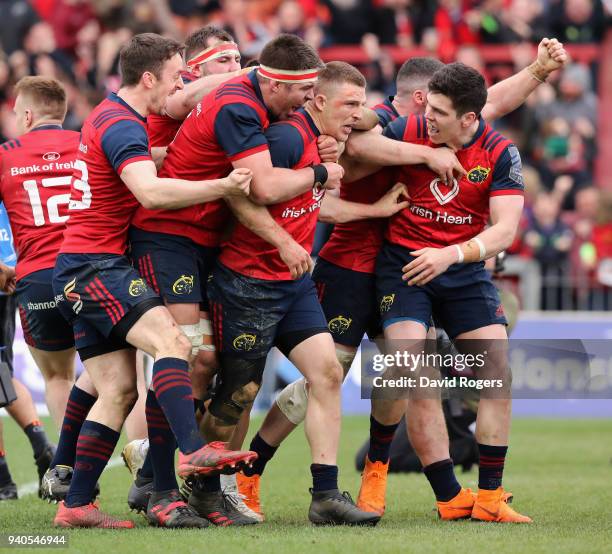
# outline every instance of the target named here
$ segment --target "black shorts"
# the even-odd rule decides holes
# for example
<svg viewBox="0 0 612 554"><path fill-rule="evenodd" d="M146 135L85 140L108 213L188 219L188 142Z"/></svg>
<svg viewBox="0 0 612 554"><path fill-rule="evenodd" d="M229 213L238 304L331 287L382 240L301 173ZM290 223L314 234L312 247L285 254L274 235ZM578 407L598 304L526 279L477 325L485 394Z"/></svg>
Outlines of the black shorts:
<svg viewBox="0 0 612 554"><path fill-rule="evenodd" d="M402 279L402 268L415 258L409 254L409 249L393 244L385 243L377 259L377 299L384 327L400 321L409 320L421 323L425 328L429 327L432 315L436 325L442 327L452 340L463 333L494 324L507 325L498 292L482 262L451 265L446 271L423 286L409 286Z"/></svg>
<svg viewBox="0 0 612 554"><path fill-rule="evenodd" d="M202 311L208 311L207 282L219 252L219 248L211 248L198 245L189 238L172 234L151 232L132 227L129 233L131 256L134 266L147 281L152 289L168 303L199 303Z"/></svg>
<svg viewBox="0 0 612 554"><path fill-rule="evenodd" d="M63 295L55 296L52 285L53 269L49 268L32 273L22 278L17 284L15 295L17 302L25 342L31 347L45 351L58 351L73 348L75 344L72 326L66 320L62 315L58 307L58 302L63 299Z"/></svg>
<svg viewBox="0 0 612 554"><path fill-rule="evenodd" d="M6 295L2 294L0 297L0 316L1 320L0 327L0 360L7 363L12 375L13 373L13 344L15 333L15 320L16 304L15 295Z"/></svg>
<svg viewBox="0 0 612 554"><path fill-rule="evenodd" d="M213 271L212 279L208 287L216 346L219 353L250 359L258 359L266 356L273 346L277 346L287 356L293 348L311 336L328 332L325 317L317 297L316 289L310 275L306 275L294 281L277 281L256 279L239 274L218 263Z"/></svg>
<svg viewBox="0 0 612 554"><path fill-rule="evenodd" d="M130 329L146 311L156 306L163 305L161 299L149 288L144 280L132 266L126 256L107 254L60 254L57 259L53 277L53 288L57 297L61 296L58 306L63 316L73 326L75 343L82 360L106 353L131 347L125 340Z"/></svg>
<svg viewBox="0 0 612 554"><path fill-rule="evenodd" d="M376 288L375 275L347 269L336 265L319 257L316 263L312 278L317 288L320 301L335 343L353 347L359 346L365 333L373 340L382 333L380 317L376 302Z"/></svg>

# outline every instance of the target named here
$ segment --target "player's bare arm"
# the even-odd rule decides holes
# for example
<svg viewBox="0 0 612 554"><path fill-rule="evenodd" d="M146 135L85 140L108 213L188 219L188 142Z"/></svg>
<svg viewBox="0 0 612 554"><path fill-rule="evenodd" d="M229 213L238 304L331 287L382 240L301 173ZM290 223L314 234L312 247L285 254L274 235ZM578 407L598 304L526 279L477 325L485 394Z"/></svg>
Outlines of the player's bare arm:
<svg viewBox="0 0 612 554"><path fill-rule="evenodd" d="M356 133L349 138L344 156L341 162L347 175L342 181L351 182L371 174L385 166L397 166L402 165L425 164L436 173L446 182L451 182L454 174L465 176L466 172L452 151L447 148L432 148L423 145L407 143L391 139L374 132Z"/></svg>
<svg viewBox="0 0 612 554"><path fill-rule="evenodd" d="M189 181L180 179L158 178L155 165L152 161L139 161L125 166L120 176L122 180L142 205L148 209L177 209L205 202L209 202L230 196L237 195L245 196L249 194L249 187L251 179L251 173L246 169L233 170L226 178L203 181Z"/></svg>
<svg viewBox="0 0 612 554"><path fill-rule="evenodd" d="M233 162L234 167L248 168L253 173L253 179L251 185L250 198L257 204L264 205L278 203L295 197L311 189L316 182L320 182L328 189L338 188L344 172L341 166L335 163L324 163L317 166L295 170L273 167L269 151L265 150ZM314 171L321 171L320 175Z"/></svg>
<svg viewBox="0 0 612 554"><path fill-rule="evenodd" d="M448 246L440 249L432 248L425 248L409 253L417 258L404 267L402 279L408 281L408 285L423 285L447 270L449 266L455 263L467 263L480 261L493 257L510 246L515 238L522 212L524 202L523 195L512 195L491 197L489 204L492 225L473 238L460 244Z"/></svg>
<svg viewBox="0 0 612 554"><path fill-rule="evenodd" d="M538 44L537 56L534 62L516 74L496 84L489 88L487 102L482 111L482 115L485 119L490 121L503 116L519 107L527 98L550 74L564 66L568 60L568 56L562 44L556 39L545 38Z"/></svg>
<svg viewBox="0 0 612 554"><path fill-rule="evenodd" d="M168 98L166 106L166 114L174 119L181 120L185 118L201 99L217 87L228 80L242 74L254 70L250 67L242 70L220 74L207 75L199 78L192 82L185 85L183 89L178 91Z"/></svg>
<svg viewBox="0 0 612 554"><path fill-rule="evenodd" d="M0 263L0 290L5 293L12 294L15 289L15 269L1 262Z"/></svg>
<svg viewBox="0 0 612 554"><path fill-rule="evenodd" d="M393 188L373 204L368 204L357 202L350 202L329 194L326 194L322 201L318 219L323 222L335 224L374 218L386 218L390 217L399 211L406 208L410 205L408 192L406 186L401 183L396 183Z"/></svg>
<svg viewBox="0 0 612 554"><path fill-rule="evenodd" d="M265 206L258 206L245 197L233 196L225 199L237 219L247 228L277 248L283 261L289 268L292 278L296 279L306 273L312 271L314 265L309 253L292 238L290 234L286 231L274 220Z"/></svg>

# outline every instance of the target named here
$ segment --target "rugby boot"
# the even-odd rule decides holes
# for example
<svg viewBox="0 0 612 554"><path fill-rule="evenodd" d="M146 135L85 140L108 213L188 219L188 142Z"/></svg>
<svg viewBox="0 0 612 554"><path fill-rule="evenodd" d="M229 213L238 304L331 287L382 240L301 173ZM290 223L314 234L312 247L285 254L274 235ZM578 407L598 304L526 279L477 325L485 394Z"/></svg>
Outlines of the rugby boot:
<svg viewBox="0 0 612 554"><path fill-rule="evenodd" d="M126 444L122 450L121 455L125 465L131 473L135 481L137 477L138 470L142 467L149 448L149 442L147 438L141 439L134 440Z"/></svg>
<svg viewBox="0 0 612 554"><path fill-rule="evenodd" d="M38 495L41 499L46 499L49 503L54 502L58 502L65 499L69 489L73 473L73 467L58 464L53 468L48 469L43 476L40 485ZM99 483L96 483L93 501L100 493L100 488Z"/></svg>
<svg viewBox="0 0 612 554"><path fill-rule="evenodd" d="M47 471L54 457L56 449L56 445L48 444L44 449L35 459L35 463L37 467L38 477L38 494L39 498L42 498L41 493L41 489L42 481L43 477Z"/></svg>
<svg viewBox="0 0 612 554"><path fill-rule="evenodd" d="M363 526L375 526L379 521L381 517L378 513L363 511L356 506L348 492L341 493L338 489L316 492L310 489L312 499L308 516L310 521L316 525L340 525Z"/></svg>
<svg viewBox="0 0 612 554"><path fill-rule="evenodd" d="M71 528L76 527L96 528L119 529L129 529L135 526L134 522L130 520L121 520L105 513L101 512L97 506L92 503L82 506L71 508L66 507L64 501L61 501L58 506L58 510L53 522L55 527Z"/></svg>
<svg viewBox="0 0 612 554"><path fill-rule="evenodd" d="M168 528L205 528L210 525L208 520L200 517L195 510L187 505L182 499L177 489L168 491L153 492L150 496L148 508L146 512L146 516L150 524L154 526Z"/></svg>
<svg viewBox="0 0 612 554"><path fill-rule="evenodd" d="M200 489L195 485L189 498L188 504L200 515L216 526L224 527L231 526L238 526L253 525L259 523L256 519L248 517L237 510L221 491L206 492Z"/></svg>
<svg viewBox="0 0 612 554"><path fill-rule="evenodd" d="M220 475L221 484L221 488L227 503L232 505L238 511L244 515L259 522L263 522L264 518L262 514L251 509L246 503L246 496L241 493L238 489L237 482L237 474L231 475Z"/></svg>
<svg viewBox="0 0 612 554"><path fill-rule="evenodd" d="M476 500L476 495L468 488L462 488L457 495L448 501L437 501L437 510L439 518L443 520L449 521L469 518L472 513L472 509Z"/></svg>
<svg viewBox="0 0 612 554"><path fill-rule="evenodd" d="M135 510L137 513L146 512L148 507L150 498L153 491L153 478L143 477L137 471L137 475L128 492L128 504L131 510Z"/></svg>
<svg viewBox="0 0 612 554"><path fill-rule="evenodd" d="M251 476L246 476L243 472L239 472L235 474L236 476L236 482L239 494L242 496L244 504L255 514L257 514L257 519L260 521L264 521L265 517L260 502L260 484L261 476L256 474Z"/></svg>
<svg viewBox="0 0 612 554"><path fill-rule="evenodd" d="M11 500L17 500L18 498L17 486L14 482L10 481L10 482L4 485L0 486L0 501Z"/></svg>
<svg viewBox="0 0 612 554"><path fill-rule="evenodd" d="M501 523L531 523L534 521L529 517L521 514L512 509L508 504L503 487L499 487L494 490L479 489L476 501L471 514L471 519L479 521L485 521Z"/></svg>
<svg viewBox="0 0 612 554"><path fill-rule="evenodd" d="M385 497L387 485L387 476L389 467L389 463L384 463L380 461L371 462L366 454L365 466L362 475L361 485L357 501L357 506L364 511L377 513L381 518L385 511Z"/></svg>
<svg viewBox="0 0 612 554"><path fill-rule="evenodd" d="M230 474L240 470L243 467L250 464L257 459L257 453L250 451L232 451L227 449L227 443L216 441L207 444L196 451L189 454L179 453L177 474L183 479L192 474L206 475L210 476L222 473Z"/></svg>

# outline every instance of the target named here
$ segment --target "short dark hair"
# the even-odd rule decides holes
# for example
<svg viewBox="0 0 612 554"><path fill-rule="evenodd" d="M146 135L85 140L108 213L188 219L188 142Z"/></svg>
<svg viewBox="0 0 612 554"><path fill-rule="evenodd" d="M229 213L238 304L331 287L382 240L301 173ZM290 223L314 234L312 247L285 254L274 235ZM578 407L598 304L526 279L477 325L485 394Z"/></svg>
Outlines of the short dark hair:
<svg viewBox="0 0 612 554"><path fill-rule="evenodd" d="M454 108L458 116L462 115L469 112L474 112L479 115L485 105L487 98L487 90L484 78L478 71L462 63L457 62L446 65L435 73L429 83L429 91L433 93L442 94L448 97L452 102Z"/></svg>
<svg viewBox="0 0 612 554"><path fill-rule="evenodd" d="M234 42L234 38L229 33L223 29L211 24L204 27L190 34L185 41L185 56L188 61L191 58L196 54L208 47L208 40L211 38L216 38L223 42Z"/></svg>
<svg viewBox="0 0 612 554"><path fill-rule="evenodd" d="M428 57L413 57L405 62L400 68L397 74L396 80L397 86L401 83L414 90L422 86L426 85L435 73L445 65L436 58Z"/></svg>
<svg viewBox="0 0 612 554"><path fill-rule="evenodd" d="M37 109L37 114L60 120L64 120L67 109L67 104L66 91L60 82L55 79L41 76L26 76L19 80L15 86L14 92L15 96L22 95L29 101L35 104Z"/></svg>
<svg viewBox="0 0 612 554"><path fill-rule="evenodd" d="M316 51L302 39L295 35L287 34L281 34L266 44L259 57L260 63L270 68L295 71L318 68L322 69L324 66Z"/></svg>
<svg viewBox="0 0 612 554"><path fill-rule="evenodd" d="M366 79L358 69L348 63L340 61L333 61L327 63L323 69L319 72L318 76L317 87L328 85L349 83L361 87L366 87Z"/></svg>
<svg viewBox="0 0 612 554"><path fill-rule="evenodd" d="M121 86L136 86L144 72L150 72L159 78L161 73L162 66L177 53L182 54L185 46L174 39L166 38L154 33L142 33L135 36L121 49L119 62L122 81Z"/></svg>

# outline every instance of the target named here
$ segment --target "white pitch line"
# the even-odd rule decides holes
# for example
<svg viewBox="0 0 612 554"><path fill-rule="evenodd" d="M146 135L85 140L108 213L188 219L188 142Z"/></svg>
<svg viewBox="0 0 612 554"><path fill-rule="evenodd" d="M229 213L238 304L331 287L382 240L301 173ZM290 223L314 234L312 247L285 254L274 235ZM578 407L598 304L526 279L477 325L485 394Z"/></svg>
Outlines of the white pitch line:
<svg viewBox="0 0 612 554"><path fill-rule="evenodd" d="M33 481L18 487L18 497L21 498L38 492L38 481ZM110 459L105 469L113 468L125 464L120 456L117 456Z"/></svg>

